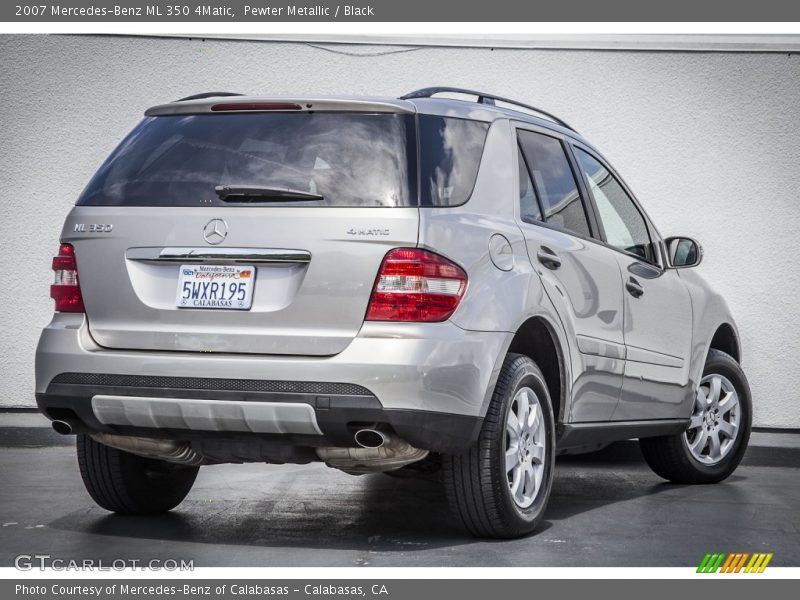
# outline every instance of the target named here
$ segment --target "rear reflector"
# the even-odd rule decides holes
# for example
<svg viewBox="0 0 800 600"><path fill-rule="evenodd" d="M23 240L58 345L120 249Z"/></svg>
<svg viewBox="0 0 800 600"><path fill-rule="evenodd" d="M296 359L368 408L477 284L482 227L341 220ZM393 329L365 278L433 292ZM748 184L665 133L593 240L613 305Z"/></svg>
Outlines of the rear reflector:
<svg viewBox="0 0 800 600"><path fill-rule="evenodd" d="M441 256L425 250L409 248L399 248L391 251L385 256L376 280L365 320L372 321L437 322L447 320L456 309L466 289L467 275L461 267Z"/></svg>
<svg viewBox="0 0 800 600"><path fill-rule="evenodd" d="M80 313L85 312L84 305L79 285L77 267L74 248L71 244L61 244L58 255L53 258L52 267L55 275L54 282L50 289L50 295L55 301L55 310L59 312L69 312Z"/></svg>
<svg viewBox="0 0 800 600"><path fill-rule="evenodd" d="M211 111L215 112L236 111L282 111L301 110L302 108L299 104L288 102L230 102L228 103L221 103L212 105Z"/></svg>

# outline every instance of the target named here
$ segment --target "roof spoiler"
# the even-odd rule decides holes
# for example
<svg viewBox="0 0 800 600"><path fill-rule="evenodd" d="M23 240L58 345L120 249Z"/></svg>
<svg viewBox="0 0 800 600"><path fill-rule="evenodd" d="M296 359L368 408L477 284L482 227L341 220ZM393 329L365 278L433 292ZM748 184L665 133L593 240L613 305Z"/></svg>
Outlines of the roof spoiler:
<svg viewBox="0 0 800 600"><path fill-rule="evenodd" d="M396 100L375 98L299 97L271 97L247 96L225 92L209 92L181 99L177 101L152 107L145 111L145 116L157 116L191 114L217 114L221 111L252 112L314 112L318 111L337 112L406 113L412 114L416 112L415 104L400 99Z"/></svg>

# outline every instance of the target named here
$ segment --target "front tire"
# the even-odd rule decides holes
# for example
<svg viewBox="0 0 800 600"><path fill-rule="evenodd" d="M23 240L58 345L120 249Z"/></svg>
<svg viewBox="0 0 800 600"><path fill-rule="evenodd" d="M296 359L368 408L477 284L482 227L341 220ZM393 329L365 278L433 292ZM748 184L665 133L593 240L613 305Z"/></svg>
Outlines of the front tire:
<svg viewBox="0 0 800 600"><path fill-rule="evenodd" d="M504 361L477 443L463 455L448 455L443 457L442 471L446 491L451 507L469 532L478 537L495 538L515 538L534 531L542 519L550 494L553 476L555 451L555 426L551 400L541 371L529 357L510 353Z"/></svg>
<svg viewBox="0 0 800 600"><path fill-rule="evenodd" d="M80 434L77 438L77 453L80 471L86 489L92 498L100 507L116 513L130 515L149 515L167 512L181 503L191 489L200 467L188 467L142 457L101 444L88 435Z"/></svg>
<svg viewBox="0 0 800 600"><path fill-rule="evenodd" d="M716 483L725 479L738 467L745 453L750 435L752 419L752 402L748 382L739 364L728 354L712 349L709 353L697 394L689 427L686 432L675 435L641 439L640 446L645 459L654 472L664 478L675 483L690 484Z"/></svg>

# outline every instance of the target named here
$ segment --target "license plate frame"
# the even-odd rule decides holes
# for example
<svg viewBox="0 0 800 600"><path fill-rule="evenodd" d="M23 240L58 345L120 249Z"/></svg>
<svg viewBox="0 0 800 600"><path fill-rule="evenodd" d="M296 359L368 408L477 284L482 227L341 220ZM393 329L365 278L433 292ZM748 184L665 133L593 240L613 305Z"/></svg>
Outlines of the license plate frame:
<svg viewBox="0 0 800 600"><path fill-rule="evenodd" d="M252 306L257 271L254 265L194 264L180 265L175 301L176 308L189 310L196 309L249 311Z"/></svg>

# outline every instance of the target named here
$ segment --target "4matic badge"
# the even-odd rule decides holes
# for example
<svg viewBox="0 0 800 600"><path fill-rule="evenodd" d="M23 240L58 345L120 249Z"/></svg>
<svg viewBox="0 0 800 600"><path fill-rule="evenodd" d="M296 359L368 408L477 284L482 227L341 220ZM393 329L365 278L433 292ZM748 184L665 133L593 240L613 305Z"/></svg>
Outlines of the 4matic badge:
<svg viewBox="0 0 800 600"><path fill-rule="evenodd" d="M345 234L353 236L390 236L390 228L370 227L352 227L345 232Z"/></svg>

